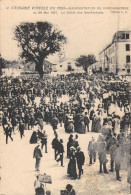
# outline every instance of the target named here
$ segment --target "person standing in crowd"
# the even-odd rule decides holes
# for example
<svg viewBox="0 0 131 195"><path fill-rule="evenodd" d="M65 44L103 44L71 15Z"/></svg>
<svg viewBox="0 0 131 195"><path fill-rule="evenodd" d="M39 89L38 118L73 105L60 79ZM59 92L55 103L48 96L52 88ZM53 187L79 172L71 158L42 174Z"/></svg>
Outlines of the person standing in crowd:
<svg viewBox="0 0 131 195"><path fill-rule="evenodd" d="M91 132L96 132L96 115L97 114L93 113L92 117L91 121L92 120Z"/></svg>
<svg viewBox="0 0 131 195"><path fill-rule="evenodd" d="M56 128L57 130L58 120L55 114L54 115L54 116L51 123L52 123L52 127L55 132Z"/></svg>
<svg viewBox="0 0 131 195"><path fill-rule="evenodd" d="M116 179L119 181L121 181L120 173L120 169L122 158L122 152L121 147L119 143L117 143L116 146L115 154L114 157L115 155L114 161L115 159L115 165L116 175Z"/></svg>
<svg viewBox="0 0 131 195"><path fill-rule="evenodd" d="M6 121L8 121L8 117L4 115L3 114L2 123L3 129L5 132L5 125L6 127L8 122Z"/></svg>
<svg viewBox="0 0 131 195"><path fill-rule="evenodd" d="M14 133L15 131L15 127L17 126L17 122L15 116L12 116L11 118L11 122L13 130Z"/></svg>
<svg viewBox="0 0 131 195"><path fill-rule="evenodd" d="M52 147L54 150L54 154L55 160L56 160L58 153L58 147L59 143L58 138L58 134L56 132L55 137L52 141Z"/></svg>
<svg viewBox="0 0 131 195"><path fill-rule="evenodd" d="M95 132L98 132L99 133L101 129L101 121L100 112L98 112L98 113L95 120Z"/></svg>
<svg viewBox="0 0 131 195"><path fill-rule="evenodd" d="M86 131L89 132L89 124L90 122L89 117L86 111L84 117L85 128L86 126Z"/></svg>
<svg viewBox="0 0 131 195"><path fill-rule="evenodd" d="M30 123L31 129L33 129L35 124L35 118L33 112L30 116Z"/></svg>
<svg viewBox="0 0 131 195"><path fill-rule="evenodd" d="M35 168L37 172L38 171L40 170L40 162L42 157L42 153L40 148L40 144L38 143L39 144L35 147L33 155L33 158L36 158Z"/></svg>
<svg viewBox="0 0 131 195"><path fill-rule="evenodd" d="M23 120L20 120L19 125L20 136L22 140L22 136L24 136L24 132L25 126L23 122L21 121Z"/></svg>
<svg viewBox="0 0 131 195"><path fill-rule="evenodd" d="M107 171L106 164L108 161L106 155L106 149L104 148L102 152L100 153L102 154L99 154L100 167L100 171L98 172L102 173L102 167L103 165L103 170L105 174L106 174L110 173Z"/></svg>
<svg viewBox="0 0 131 195"><path fill-rule="evenodd" d="M102 173L104 170L104 173L108 173L106 166L106 164L108 161L106 157L106 146L105 141L103 135L99 135L97 142L98 156L99 156L100 168L99 173ZM103 170L102 168L103 166Z"/></svg>
<svg viewBox="0 0 131 195"><path fill-rule="evenodd" d="M94 109L95 105L93 103L92 108L92 110L90 112L90 120L93 120L93 116L95 112Z"/></svg>
<svg viewBox="0 0 131 195"><path fill-rule="evenodd" d="M78 141L76 140L78 137L77 133L76 135L76 139L74 141L73 137L73 133L72 135L71 133L68 139L67 146L67 158L69 158L71 153L71 149L70 151L71 146L75 147L76 149L76 145L78 148Z"/></svg>
<svg viewBox="0 0 131 195"><path fill-rule="evenodd" d="M45 129L42 134L41 132L41 142L42 146L41 144L41 148L42 150L44 145L45 147L45 153L47 153L47 135Z"/></svg>
<svg viewBox="0 0 131 195"><path fill-rule="evenodd" d="M83 170L82 167L84 164L85 160L85 156L83 152L82 152L80 147L77 147L76 157L77 161L78 171L79 169L79 180L81 178L81 174L83 174Z"/></svg>
<svg viewBox="0 0 131 195"><path fill-rule="evenodd" d="M92 159L95 164L96 160L96 156L97 144L95 141L94 137L91 138L93 139L89 142L88 146L88 150L90 159L89 166L93 165L92 164Z"/></svg>
<svg viewBox="0 0 131 195"><path fill-rule="evenodd" d="M76 154L75 156L76 151L75 147L72 146L70 149L71 150L69 164L68 162L68 167L67 172L72 179L77 179L76 163Z"/></svg>
<svg viewBox="0 0 131 195"><path fill-rule="evenodd" d="M28 131L29 129L30 121L30 117L28 111L29 110L26 110L24 118L25 123L25 127Z"/></svg>
<svg viewBox="0 0 131 195"><path fill-rule="evenodd" d="M77 150L77 148L79 145L78 139L79 137L77 133L75 136L74 142L74 146Z"/></svg>
<svg viewBox="0 0 131 195"><path fill-rule="evenodd" d="M116 144L116 137L115 139L116 134L114 133L112 138L111 138L109 150L110 154L110 163L111 169L109 171L113 172L114 170L114 160L115 156Z"/></svg>
<svg viewBox="0 0 131 195"><path fill-rule="evenodd" d="M8 144L8 138L9 136L12 141L13 141L13 139L11 135L12 134L12 130L13 130L10 122L8 122L7 125L4 126L6 138L6 144Z"/></svg>
<svg viewBox="0 0 131 195"><path fill-rule="evenodd" d="M58 146L58 155L60 155L59 159L55 160L58 162L61 161L61 166L64 167L63 162L63 158L64 148L63 143L63 139L60 139Z"/></svg>

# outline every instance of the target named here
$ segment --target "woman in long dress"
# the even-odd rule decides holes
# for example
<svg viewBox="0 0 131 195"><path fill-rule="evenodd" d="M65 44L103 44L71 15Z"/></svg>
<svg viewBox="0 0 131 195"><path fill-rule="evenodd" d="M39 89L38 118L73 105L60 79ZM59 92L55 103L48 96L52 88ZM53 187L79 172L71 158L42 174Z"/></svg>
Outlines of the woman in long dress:
<svg viewBox="0 0 131 195"><path fill-rule="evenodd" d="M74 124L75 126L75 130L77 133L84 134L86 133L86 127L84 121L84 116L82 114L78 114L75 119L75 123Z"/></svg>
<svg viewBox="0 0 131 195"><path fill-rule="evenodd" d="M70 133L72 133L74 130L73 120L73 116L66 116L65 125L65 132Z"/></svg>
<svg viewBox="0 0 131 195"><path fill-rule="evenodd" d="M76 166L76 162L75 149L74 147L69 148L71 149L70 159L68 164L68 168L67 172L72 179L76 179L77 177Z"/></svg>

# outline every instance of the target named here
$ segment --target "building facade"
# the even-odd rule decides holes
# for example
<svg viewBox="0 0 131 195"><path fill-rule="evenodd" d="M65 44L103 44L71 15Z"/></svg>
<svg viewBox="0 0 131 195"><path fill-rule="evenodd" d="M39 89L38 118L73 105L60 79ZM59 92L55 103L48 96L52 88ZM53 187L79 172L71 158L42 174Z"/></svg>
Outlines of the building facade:
<svg viewBox="0 0 131 195"><path fill-rule="evenodd" d="M55 71L59 73L73 72L72 73L74 72L75 73L81 72L84 72L83 67L80 67L76 66L76 62L75 59L68 59L70 60L65 60L61 62L59 62L56 66L56 70Z"/></svg>
<svg viewBox="0 0 131 195"><path fill-rule="evenodd" d="M102 67L101 69L100 62L98 61L94 63L90 66L89 67L88 72L91 68L92 69L92 73L98 72L102 72Z"/></svg>
<svg viewBox="0 0 131 195"><path fill-rule="evenodd" d="M122 75L130 75L131 67L131 31L119 31L114 34L116 35L114 35L111 43L99 53L99 63L101 68L103 72L107 72L111 73L111 72L115 74Z"/></svg>
<svg viewBox="0 0 131 195"><path fill-rule="evenodd" d="M56 64L53 64L46 60L44 60L43 65L43 71L45 74L49 74L50 73L56 69ZM35 72L36 67L35 69L36 65L34 62L29 62L23 65L23 70L29 72L27 71Z"/></svg>

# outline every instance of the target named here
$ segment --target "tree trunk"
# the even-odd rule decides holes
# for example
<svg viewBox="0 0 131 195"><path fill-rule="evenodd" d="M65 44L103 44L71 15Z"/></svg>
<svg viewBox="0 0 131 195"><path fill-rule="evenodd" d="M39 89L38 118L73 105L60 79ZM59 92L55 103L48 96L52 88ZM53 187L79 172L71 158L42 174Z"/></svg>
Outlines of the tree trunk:
<svg viewBox="0 0 131 195"><path fill-rule="evenodd" d="M38 64L36 64L35 70L38 71L38 72L40 76L40 78L43 78L43 61Z"/></svg>

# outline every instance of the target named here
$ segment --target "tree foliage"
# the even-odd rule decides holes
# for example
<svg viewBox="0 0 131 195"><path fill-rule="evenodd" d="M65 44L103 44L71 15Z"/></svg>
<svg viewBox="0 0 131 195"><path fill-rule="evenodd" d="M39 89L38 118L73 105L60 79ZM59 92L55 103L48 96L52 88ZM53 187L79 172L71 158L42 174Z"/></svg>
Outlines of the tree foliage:
<svg viewBox="0 0 131 195"><path fill-rule="evenodd" d="M60 32L62 31L58 31L57 28L50 23L48 22L40 22L32 23L26 22L28 23L22 23L15 28L14 33L14 39L18 41L18 47L20 47L22 49L20 55L20 57L26 61L27 62L34 62L36 65L36 69L41 75L43 72L43 67L42 69L44 59L49 55L60 51L62 46L66 43L66 37Z"/></svg>
<svg viewBox="0 0 131 195"><path fill-rule="evenodd" d="M76 66L83 66L83 68L86 72L87 70L87 68L91 65L96 62L96 57L92 54L88 54L90 55L82 55L76 59Z"/></svg>
<svg viewBox="0 0 131 195"><path fill-rule="evenodd" d="M8 61L4 59L1 55L0 53L0 76L2 73L2 69L6 68L7 66Z"/></svg>

